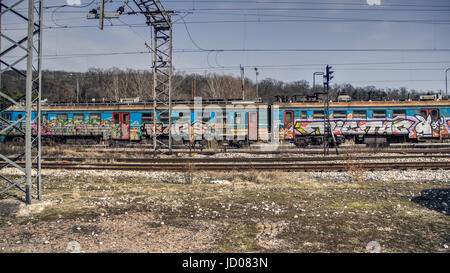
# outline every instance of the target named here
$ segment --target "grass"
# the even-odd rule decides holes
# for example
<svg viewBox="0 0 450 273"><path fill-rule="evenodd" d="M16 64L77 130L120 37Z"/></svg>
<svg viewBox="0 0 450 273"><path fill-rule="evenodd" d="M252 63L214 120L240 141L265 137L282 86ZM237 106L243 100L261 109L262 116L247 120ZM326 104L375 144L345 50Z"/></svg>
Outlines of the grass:
<svg viewBox="0 0 450 273"><path fill-rule="evenodd" d="M223 235L219 240L217 248L218 252L256 252L259 248L256 242L256 237L258 234L258 230L255 223L251 222L241 222L239 223L233 223L227 227Z"/></svg>
<svg viewBox="0 0 450 273"><path fill-rule="evenodd" d="M79 234L98 232L90 227L83 231L87 221L106 217L119 216L125 220L130 215L152 215L152 220L147 221L145 227L149 229L175 228L180 232L186 231L209 234L215 239L214 244L208 251L217 252L255 252L274 251L303 252L364 252L367 243L376 239L382 246L384 252L437 252L446 251L441 247L450 240L448 233L449 220L448 216L410 201L424 189L450 187L447 181L423 181L419 183L396 181L389 183L361 181L357 179L349 182L336 182L325 179L315 179L307 173L299 173L275 171L221 172L200 172L187 168L186 172L144 176L129 174L114 175L106 172L103 176L80 172L77 176L72 174L56 176L44 175L44 200L53 200L53 205L36 215L26 218L0 218L0 226L6 229L8 220L14 225L50 223L60 220L71 222L66 232ZM273 235L261 240L264 231L263 227L277 230ZM212 184L215 179L229 182L222 184ZM14 235L9 233L3 234L0 230L0 235L7 237ZM26 235L23 230L15 236ZM109 230L100 230L107 235ZM78 231L71 227L82 227ZM134 246L124 246L126 250ZM284 223L281 228L277 223ZM190 182L186 181L187 174Z"/></svg>

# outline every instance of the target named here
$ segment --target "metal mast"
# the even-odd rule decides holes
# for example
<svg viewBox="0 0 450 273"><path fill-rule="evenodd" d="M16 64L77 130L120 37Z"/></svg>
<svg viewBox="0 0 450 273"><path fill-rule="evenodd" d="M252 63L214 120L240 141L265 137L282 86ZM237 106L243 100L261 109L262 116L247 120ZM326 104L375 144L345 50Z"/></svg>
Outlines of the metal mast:
<svg viewBox="0 0 450 273"><path fill-rule="evenodd" d="M331 131L331 128L329 116L329 89L328 82L326 82L325 86L324 84L325 92L324 90L325 95L324 104L324 144L323 142L324 148L324 155L328 154L329 150L329 139Z"/></svg>
<svg viewBox="0 0 450 273"><path fill-rule="evenodd" d="M335 77L331 75L335 72L331 70L332 66L327 65L325 74L323 75L325 92L324 92L326 96L325 98L324 105L324 155L327 155L329 151L330 138L330 134L331 135L334 146L335 146L336 154L338 154L336 139L333 132L331 128L330 120L329 115L330 117L329 102L329 85L330 81Z"/></svg>
<svg viewBox="0 0 450 273"><path fill-rule="evenodd" d="M153 97L153 147L154 157L159 151L159 146L168 147L169 153L172 153L172 59L172 23L170 15L171 11L166 11L159 0L133 0L140 11L134 12L128 12L124 14L132 14L141 13L146 16L146 22L148 26L152 27L153 35L152 45L151 49L153 54L152 65L153 85L152 89ZM87 17L89 19L100 19L99 28L103 30L103 18L117 18L123 13L125 7L129 1L125 1L125 4L118 9L116 13L104 13L104 6L105 0L101 0L100 7L100 15L98 15L96 10L92 10ZM168 118L169 127L166 129L170 140L167 145L158 139L158 135L161 136L165 133L161 120ZM159 115L159 122L157 112Z"/></svg>
<svg viewBox="0 0 450 273"><path fill-rule="evenodd" d="M7 136L11 134L24 136L24 150L10 158L0 152L0 157L5 163L0 164L0 170L10 166L18 169L20 174L18 178L0 175L0 195L12 189L17 189L25 194L25 202L31 205L32 198L41 200L41 166L40 162L41 156L41 112L41 87L42 33L41 29L42 21L42 0L28 0L27 17L14 9L26 0L16 0L8 6L0 2L1 9L0 17L7 16L28 24L27 31L21 34L20 39L12 38L17 36L17 32L9 34L1 29L0 34L0 42L2 46L6 45L4 50L0 52L0 63L5 66L0 71L0 76L7 71L20 75L25 82L25 90L20 90L23 94L18 98L12 98L6 91L0 90L0 96L2 100L0 107L0 136ZM12 108L24 112L24 116L13 122L3 113ZM18 161L25 161L25 168L19 166ZM25 73L23 69L24 62L26 69Z"/></svg>
<svg viewBox="0 0 450 273"><path fill-rule="evenodd" d="M167 145L158 140L158 125L157 112L159 111L160 118L168 116L169 126L168 131L169 141L168 145L169 153L172 152L172 78L172 22L169 14L162 5L159 0L134 0L135 3L147 19L147 24L153 28L153 39L152 43L153 59L152 69L153 71L153 122L154 129L153 140L153 145L154 157L157 154L159 145ZM161 123L161 136L164 129Z"/></svg>

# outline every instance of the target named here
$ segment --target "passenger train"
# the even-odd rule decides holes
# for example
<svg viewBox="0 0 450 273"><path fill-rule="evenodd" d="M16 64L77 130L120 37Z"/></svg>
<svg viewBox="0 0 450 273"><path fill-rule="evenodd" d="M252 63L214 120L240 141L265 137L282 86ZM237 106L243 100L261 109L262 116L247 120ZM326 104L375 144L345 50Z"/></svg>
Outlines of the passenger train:
<svg viewBox="0 0 450 273"><path fill-rule="evenodd" d="M243 146L256 142L269 142L275 138L279 141L293 143L299 146L305 146L323 143L324 139L333 139L337 145L346 142L385 145L394 142L438 141L447 143L450 139L450 100L412 101L360 101L330 102L327 112L323 102L278 102L269 104L255 101L223 100L202 101L200 106L193 101L174 102L171 113L173 126L169 129L169 112L167 107L158 108L156 131L153 121L153 102L106 103L102 102L82 103L44 103L41 109L41 134L44 142L68 143L73 142L150 142L154 134L160 139L168 139L170 129L175 143L186 143L194 139L208 141L214 140L225 145ZM0 142L23 142L23 129L25 125L24 112L18 107L9 107L2 115ZM334 138L324 138L331 133ZM38 125L33 123L33 129Z"/></svg>

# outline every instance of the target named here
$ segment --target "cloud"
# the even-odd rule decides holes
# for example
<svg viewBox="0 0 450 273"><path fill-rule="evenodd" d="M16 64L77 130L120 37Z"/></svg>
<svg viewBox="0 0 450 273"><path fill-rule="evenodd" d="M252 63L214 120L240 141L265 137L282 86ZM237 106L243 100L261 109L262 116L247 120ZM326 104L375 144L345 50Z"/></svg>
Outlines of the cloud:
<svg viewBox="0 0 450 273"><path fill-rule="evenodd" d="M381 0L366 0L368 5L372 6L373 5L379 5L377 6L381 5Z"/></svg>
<svg viewBox="0 0 450 273"><path fill-rule="evenodd" d="M81 5L81 0L67 0L67 4L70 5L79 5L77 6Z"/></svg>

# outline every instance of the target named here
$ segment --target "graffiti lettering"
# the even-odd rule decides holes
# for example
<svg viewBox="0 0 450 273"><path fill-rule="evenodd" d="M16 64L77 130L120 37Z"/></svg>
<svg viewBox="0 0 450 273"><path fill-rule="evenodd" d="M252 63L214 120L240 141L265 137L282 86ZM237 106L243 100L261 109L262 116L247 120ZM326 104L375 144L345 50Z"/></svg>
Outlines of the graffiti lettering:
<svg viewBox="0 0 450 273"><path fill-rule="evenodd" d="M365 120L350 119L352 120L344 119L330 119L330 126L334 134L351 135L361 135L365 134L374 135L382 135L397 134L406 135L410 133L410 129L416 122L415 120L402 117L388 120L371 119ZM298 135L319 135L324 134L324 120L295 120L295 133Z"/></svg>

